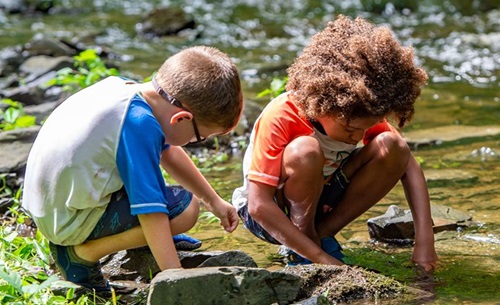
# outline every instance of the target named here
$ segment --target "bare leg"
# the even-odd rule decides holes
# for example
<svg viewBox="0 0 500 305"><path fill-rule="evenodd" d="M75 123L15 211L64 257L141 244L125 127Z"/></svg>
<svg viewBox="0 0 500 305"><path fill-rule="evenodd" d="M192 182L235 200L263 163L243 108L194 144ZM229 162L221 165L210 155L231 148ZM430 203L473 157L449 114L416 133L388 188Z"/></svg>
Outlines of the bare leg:
<svg viewBox="0 0 500 305"><path fill-rule="evenodd" d="M75 252L78 257L91 262L96 262L104 256L124 250L146 246L147 243L140 225L119 234L104 237L99 239L88 241L74 247ZM197 221L199 209L199 202L198 198L194 197L187 209L181 214L170 221L172 234L174 235L185 232L192 228Z"/></svg>
<svg viewBox="0 0 500 305"><path fill-rule="evenodd" d="M342 198L334 208L320 222L317 229L320 237L327 236L333 236L338 233L341 229L365 212L374 205L389 192L403 175L409 161L410 152L405 140L396 134L386 132L379 135L367 145L362 148L353 156L347 161L343 168L344 173L350 181L345 193Z"/></svg>
<svg viewBox="0 0 500 305"><path fill-rule="evenodd" d="M283 189L284 201L289 208L291 222L302 232L319 245L320 243L316 230L314 221L317 203L323 186L323 179L322 170L324 163L324 159L323 154L316 139L307 136L303 136L292 141L285 149L283 157L282 180L285 184Z"/></svg>

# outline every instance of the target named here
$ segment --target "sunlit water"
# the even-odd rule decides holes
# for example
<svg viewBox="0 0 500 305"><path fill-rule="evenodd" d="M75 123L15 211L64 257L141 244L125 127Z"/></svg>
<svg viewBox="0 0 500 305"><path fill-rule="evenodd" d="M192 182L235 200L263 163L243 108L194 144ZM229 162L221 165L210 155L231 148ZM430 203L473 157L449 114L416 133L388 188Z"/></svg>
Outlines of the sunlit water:
<svg viewBox="0 0 500 305"><path fill-rule="evenodd" d="M284 69L305 45L309 38L337 14L341 13L351 16L360 15L391 28L404 45L414 45L417 59L429 73L430 81L417 105L415 118L405 131L453 125L499 125L500 119L500 11L496 9L485 10L483 6L496 1L397 1L378 7L374 4L388 1L314 1L290 0L152 1L114 1L67 0L65 5L74 7L49 16L0 16L0 47L23 44L40 35L68 40L76 39L92 45L94 42L120 56L116 63L122 71L139 80L150 75L170 55L185 46L203 44L216 46L233 57L241 72L246 97L264 105L268 99L255 99L256 94L267 87L272 77L284 75ZM447 205L472 215L476 226L466 230L436 235L436 247L441 259L440 267L432 280L424 281L416 276L405 278L408 282L437 293L435 299L425 301L429 304L487 304L500 302L500 295L494 295L500 284L500 243L500 138L489 137L424 148L413 153L421 159L424 170L445 169L463 169L477 176L475 183L451 183L438 187L430 186L429 190L433 204ZM275 256L277 247L259 241L241 226L232 234L224 233L217 223L208 224L203 218L190 233L204 241L203 250L223 250L238 249L249 253L261 267L282 268L282 262L271 258ZM157 6L181 6L197 23L196 30L185 31L178 37L147 39L136 34L136 26L142 16ZM343 230L337 237L346 249L375 248L389 256L401 253L411 256L411 248L394 248L370 242L366 224L367 219L384 213L389 205L394 204L407 208L402 188L399 184L386 198ZM241 183L240 157L234 156L230 161L204 173L223 197L229 200L233 189ZM397 3L406 3L412 9L399 9Z"/></svg>

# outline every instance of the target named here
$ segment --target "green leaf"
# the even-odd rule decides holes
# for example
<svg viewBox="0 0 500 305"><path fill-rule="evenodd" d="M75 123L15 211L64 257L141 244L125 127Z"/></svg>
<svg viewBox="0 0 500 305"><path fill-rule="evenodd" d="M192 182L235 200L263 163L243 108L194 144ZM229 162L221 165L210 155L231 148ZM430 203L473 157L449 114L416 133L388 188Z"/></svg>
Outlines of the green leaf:
<svg viewBox="0 0 500 305"><path fill-rule="evenodd" d="M97 58L99 58L95 50L91 49L88 49L83 51L78 55L74 56L74 59L78 62L89 62L94 60Z"/></svg>
<svg viewBox="0 0 500 305"><path fill-rule="evenodd" d="M10 272L3 268L1 269L0 270L0 277L13 287L15 288L18 293L22 294L23 290L21 276L16 272L10 271Z"/></svg>
<svg viewBox="0 0 500 305"><path fill-rule="evenodd" d="M67 290L66 296L66 300L71 300L73 299L75 295L74 293L74 289L72 288L71 288Z"/></svg>
<svg viewBox="0 0 500 305"><path fill-rule="evenodd" d="M257 94L257 98L259 98L263 97L267 95L269 95L273 92L269 89L266 89Z"/></svg>
<svg viewBox="0 0 500 305"><path fill-rule="evenodd" d="M14 101L11 99L2 99L1 101L0 99L0 103L6 104L12 107L18 108L20 104L19 102Z"/></svg>
<svg viewBox="0 0 500 305"><path fill-rule="evenodd" d="M36 124L36 117L34 116L29 115L25 115L20 117L16 120L14 125L18 128L24 128L32 126Z"/></svg>
<svg viewBox="0 0 500 305"><path fill-rule="evenodd" d="M21 116L22 114L21 110L18 109L13 107L9 107L4 113L4 121L11 124L14 124L17 118Z"/></svg>

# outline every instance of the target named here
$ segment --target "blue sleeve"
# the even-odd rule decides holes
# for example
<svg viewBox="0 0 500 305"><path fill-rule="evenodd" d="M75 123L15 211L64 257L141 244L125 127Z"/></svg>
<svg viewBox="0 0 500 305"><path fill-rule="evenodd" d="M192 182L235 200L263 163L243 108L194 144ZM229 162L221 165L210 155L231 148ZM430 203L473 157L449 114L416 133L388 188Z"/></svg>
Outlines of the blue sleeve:
<svg viewBox="0 0 500 305"><path fill-rule="evenodd" d="M160 160L162 151L170 146L164 144L165 138L160 126L153 114L151 108L140 97L136 96L132 100L125 118L122 128L116 158L117 167L124 184L131 206L131 215L159 212L169 213L167 206L166 195L167 191L164 179L161 172L160 165Z"/></svg>

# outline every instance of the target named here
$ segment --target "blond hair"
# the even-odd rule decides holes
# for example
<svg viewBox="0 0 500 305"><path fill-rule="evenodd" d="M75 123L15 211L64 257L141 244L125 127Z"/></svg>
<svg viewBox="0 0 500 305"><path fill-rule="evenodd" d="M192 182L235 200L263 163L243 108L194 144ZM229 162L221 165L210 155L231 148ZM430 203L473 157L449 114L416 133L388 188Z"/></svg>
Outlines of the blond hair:
<svg viewBox="0 0 500 305"><path fill-rule="evenodd" d="M207 126L220 127L229 130L237 124L243 108L243 98L238 70L230 58L224 53L213 47L203 46L195 46L184 49L170 57L165 61L157 72L156 79L161 87L171 95L180 101L188 110L192 112L198 122Z"/></svg>

